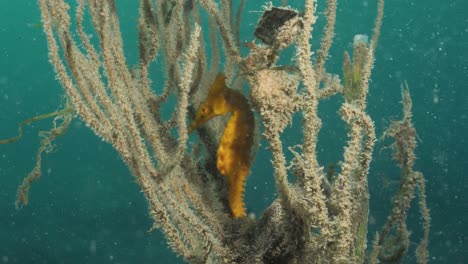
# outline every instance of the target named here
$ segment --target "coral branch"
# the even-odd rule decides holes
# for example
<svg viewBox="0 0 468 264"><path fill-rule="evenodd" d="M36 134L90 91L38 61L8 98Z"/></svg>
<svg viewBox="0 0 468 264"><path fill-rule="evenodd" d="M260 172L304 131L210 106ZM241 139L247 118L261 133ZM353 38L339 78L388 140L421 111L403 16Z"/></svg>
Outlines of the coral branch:
<svg viewBox="0 0 468 264"><path fill-rule="evenodd" d="M137 65L128 65L117 4L114 0L80 0L73 9L63 0L38 0L49 51L49 59L77 114L96 134L115 148L135 178L146 198L155 228L161 229L172 249L190 263L363 263L365 259L369 197L367 177L370 169L375 139L374 123L366 111L368 87L383 16L383 0L378 0L377 17L371 42L356 45L352 56L344 56L343 79L327 71L326 64L335 33L337 1L328 0L324 14L326 23L322 33L320 49L314 51L312 45L312 31L317 21L317 0L305 0L303 13L286 6L288 1L282 1L283 7L275 7L270 3L265 6L256 27L251 30L261 43L254 41L247 43L249 53L243 58L240 52L240 35L245 1L241 0L236 10L233 0L161 1L139 0ZM414 171L415 131L411 123L411 99L404 91L404 120L393 123L383 136L395 138L393 157L403 169L401 189L394 201L395 209L374 243L371 261L400 259L407 252L409 236L405 221L410 202L418 185L424 224L424 236L417 250L419 263L426 263L430 219L426 201L424 180L421 173ZM262 131L271 153L277 197L258 219L249 217L243 201L245 179L249 173L258 144L257 131ZM319 161L317 147L322 124L321 114L318 110L321 101L334 95L343 96L344 100L339 112L348 130L348 141L343 150L343 159L335 169L325 172ZM284 140L286 128L293 123L295 114L301 114L302 143L290 147ZM39 164L19 190L19 200L26 204L30 183L40 175ZM278 65L282 56L290 56L291 65ZM62 133L59 126L49 134L51 140ZM50 144L50 140L38 152L38 162ZM88 25L98 36L92 41L87 33ZM291 56L283 50L292 45L297 49ZM219 70L226 73L226 80L215 77ZM230 115L228 119L207 120L220 115ZM261 170L251 177L269 177ZM162 74L156 75L150 69L156 65ZM242 92L245 83L249 88L248 96ZM188 137L195 130L200 137ZM68 127L68 118L61 125ZM32 120L21 123L20 129Z"/></svg>

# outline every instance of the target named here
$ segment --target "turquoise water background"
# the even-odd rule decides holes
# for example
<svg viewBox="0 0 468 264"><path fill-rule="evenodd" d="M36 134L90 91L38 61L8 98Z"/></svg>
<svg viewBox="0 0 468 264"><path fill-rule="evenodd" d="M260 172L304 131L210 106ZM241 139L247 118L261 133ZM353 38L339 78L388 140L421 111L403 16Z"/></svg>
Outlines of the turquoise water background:
<svg viewBox="0 0 468 264"><path fill-rule="evenodd" d="M43 177L32 186L29 205L17 211L14 205L17 187L34 165L36 151L39 145L38 131L50 129L51 119L27 126L21 141L8 145L0 145L0 263L183 263L169 248L159 230L147 233L152 223L149 217L146 202L135 181L111 146L101 141L80 120L75 119L66 135L56 140L57 150L43 158ZM419 137L416 168L426 175L428 203L432 216L432 223L429 248L431 263L468 263L468 146L466 140L468 129L468 3L464 0L441 1L431 0L387 0L381 37L377 50L368 103L368 110L375 123L379 138L391 120L401 118L400 85L405 79L408 83L413 100L414 123ZM4 1L0 2L0 139L16 136L18 123L27 118L56 110L60 104L63 92L48 61L46 45L36 1ZM352 39L355 34L371 34L376 11L376 1L338 1L339 6L335 40L328 66L330 72L341 73L342 52L352 50ZM390 151L379 151L387 142L378 141L369 178L371 198L369 234L381 228L389 212L391 195L398 186L398 169L390 159ZM319 158L324 166L339 161L346 133L336 111L340 101L335 98L321 103L320 108L323 124L320 136ZM263 142L246 187L246 203L249 211L258 214L275 198L275 192L268 153ZM122 19L122 29L127 39L125 46L130 61L136 61L136 35L137 1L117 1ZM242 41L253 40L252 27L260 15L262 1L250 0L243 13L244 21L241 36ZM408 217L412 242L419 242L422 234L420 214L415 201ZM300 122L298 118L283 139L290 145L300 141L297 132ZM415 263L414 253L404 259L404 263ZM299 8L303 1L289 1L292 6ZM320 30L312 34L318 39ZM411 244L410 251L414 252L415 244ZM316 27L323 25L323 18Z"/></svg>

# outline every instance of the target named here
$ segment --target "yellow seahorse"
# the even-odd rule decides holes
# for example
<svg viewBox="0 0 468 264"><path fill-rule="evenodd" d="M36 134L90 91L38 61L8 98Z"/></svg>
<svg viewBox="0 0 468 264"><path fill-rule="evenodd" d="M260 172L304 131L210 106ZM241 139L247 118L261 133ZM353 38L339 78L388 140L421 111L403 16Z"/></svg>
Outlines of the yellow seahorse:
<svg viewBox="0 0 468 264"><path fill-rule="evenodd" d="M251 164L251 159L250 150L253 144L253 140L255 125L254 115L247 99L240 92L230 89L225 83L225 74L219 73L210 88L206 99L199 107L189 129L189 133L203 125L206 122L214 117L231 113L231 116L225 128L219 144L217 155L217 167L220 173L227 178L229 189L228 199L231 212L234 218L243 217L247 216L243 200L244 188L244 184L249 172Z"/></svg>

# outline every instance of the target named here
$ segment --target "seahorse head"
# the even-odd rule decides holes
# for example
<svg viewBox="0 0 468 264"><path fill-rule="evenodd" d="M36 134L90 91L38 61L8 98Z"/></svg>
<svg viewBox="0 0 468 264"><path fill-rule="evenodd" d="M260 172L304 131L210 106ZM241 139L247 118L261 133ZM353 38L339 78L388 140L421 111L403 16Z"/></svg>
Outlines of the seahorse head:
<svg viewBox="0 0 468 264"><path fill-rule="evenodd" d="M194 119L189 128L189 133L196 129L197 129L209 120L216 116L223 115L230 111L230 107L225 97L225 93L226 89L228 89L225 83L226 76L220 72L217 76L214 82L209 89L207 98L202 102L197 111Z"/></svg>

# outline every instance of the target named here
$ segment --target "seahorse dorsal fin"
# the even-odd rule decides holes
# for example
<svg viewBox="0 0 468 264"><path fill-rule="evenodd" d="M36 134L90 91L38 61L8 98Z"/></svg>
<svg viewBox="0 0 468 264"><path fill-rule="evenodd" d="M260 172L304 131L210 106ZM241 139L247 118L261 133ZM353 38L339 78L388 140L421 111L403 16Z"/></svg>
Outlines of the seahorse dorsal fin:
<svg viewBox="0 0 468 264"><path fill-rule="evenodd" d="M211 86L209 90L209 95L216 95L222 92L226 87L225 81L226 77L224 73L218 73L215 80Z"/></svg>

